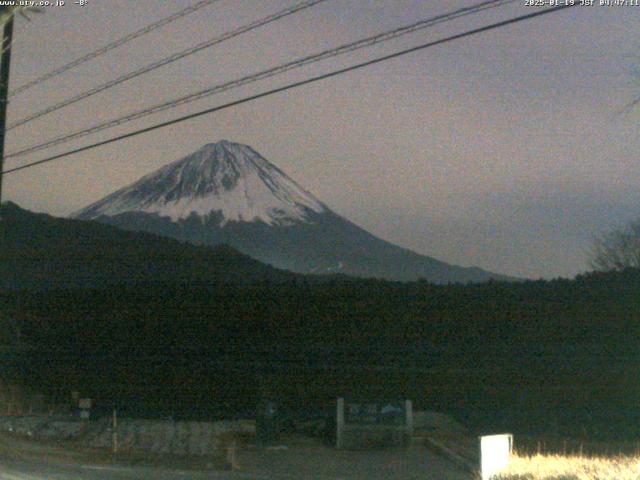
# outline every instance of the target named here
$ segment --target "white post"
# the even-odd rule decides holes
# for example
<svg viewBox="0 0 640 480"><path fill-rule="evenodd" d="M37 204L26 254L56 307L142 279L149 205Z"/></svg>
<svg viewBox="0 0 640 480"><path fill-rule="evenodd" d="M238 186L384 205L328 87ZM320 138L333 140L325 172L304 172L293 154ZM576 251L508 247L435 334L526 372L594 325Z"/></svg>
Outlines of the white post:
<svg viewBox="0 0 640 480"><path fill-rule="evenodd" d="M405 400L406 424L407 433L408 437L408 443L411 444L413 436L414 425L413 423L413 419L412 400Z"/></svg>
<svg viewBox="0 0 640 480"><path fill-rule="evenodd" d="M336 447L339 449L343 448L344 440L343 441L344 419L344 398L341 397L337 399L336 424Z"/></svg>
<svg viewBox="0 0 640 480"><path fill-rule="evenodd" d="M118 446L117 425L117 411L114 407L113 413L112 432L112 440L113 452L115 455L118 451Z"/></svg>

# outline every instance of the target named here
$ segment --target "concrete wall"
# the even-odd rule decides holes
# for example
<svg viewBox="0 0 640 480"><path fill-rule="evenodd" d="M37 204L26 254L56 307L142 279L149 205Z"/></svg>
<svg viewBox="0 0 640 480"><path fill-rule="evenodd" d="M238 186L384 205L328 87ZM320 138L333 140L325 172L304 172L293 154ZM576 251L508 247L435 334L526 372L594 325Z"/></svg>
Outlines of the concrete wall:
<svg viewBox="0 0 640 480"><path fill-rule="evenodd" d="M207 455L223 449L228 441L236 435L250 437L255 435L255 422L251 420L226 420L210 422L197 422L158 420L142 420L125 418L117 420L117 434L119 451L145 451L157 453L167 453L181 455ZM94 447L111 448L113 440L113 431L110 417L87 421L66 417L31 416L13 417L0 417L0 429L32 437L44 439L49 438L63 439L76 442L84 446Z"/></svg>
<svg viewBox="0 0 640 480"><path fill-rule="evenodd" d="M402 427L384 426L349 426L343 430L341 442L338 448L345 449L365 449L389 447L404 447L410 445L411 441L411 435L406 428Z"/></svg>

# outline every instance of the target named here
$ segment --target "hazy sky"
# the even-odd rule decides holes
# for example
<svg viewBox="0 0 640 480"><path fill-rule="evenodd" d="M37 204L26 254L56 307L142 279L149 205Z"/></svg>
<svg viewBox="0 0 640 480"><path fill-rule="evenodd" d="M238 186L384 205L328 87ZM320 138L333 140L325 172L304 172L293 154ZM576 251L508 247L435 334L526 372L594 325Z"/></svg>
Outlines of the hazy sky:
<svg viewBox="0 0 640 480"><path fill-rule="evenodd" d="M447 44L58 161L5 177L5 198L29 209L63 216L210 142L226 139L251 145L337 212L386 240L454 264L475 265L500 273L536 278L574 275L587 269L587 249L594 233L624 223L640 213L640 136L638 132L640 109L627 115L619 113L640 91L640 80L632 75L640 67L640 6L575 8ZM153 72L9 132L8 152L138 109L305 55L473 3L468 0L329 0L324 3ZM16 23L11 80L12 88L141 27L192 4L196 0L90 0L83 8L68 0L66 6L45 8L43 14ZM293 4L296 0L222 0L10 100L10 122L134 69ZM28 157L7 161L6 168L157 122L491 22L534 11L524 0L494 11L467 17L380 45L200 101Z"/></svg>

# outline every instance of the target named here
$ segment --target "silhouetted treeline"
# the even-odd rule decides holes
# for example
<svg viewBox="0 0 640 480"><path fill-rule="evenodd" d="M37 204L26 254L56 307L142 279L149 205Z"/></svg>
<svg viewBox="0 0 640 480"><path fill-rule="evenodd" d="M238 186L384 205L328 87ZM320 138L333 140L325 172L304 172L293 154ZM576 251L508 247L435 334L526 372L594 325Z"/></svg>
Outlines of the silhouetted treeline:
<svg viewBox="0 0 640 480"><path fill-rule="evenodd" d="M7 203L0 210L0 288L42 290L60 288L84 288L110 285L171 284L183 282L192 285L201 283L210 285L224 283L247 284L265 282L275 283L291 281L296 275L261 263L227 246L210 247L198 246L146 233L126 231L95 222L57 218L44 214L36 214L22 209L15 204Z"/></svg>
<svg viewBox="0 0 640 480"><path fill-rule="evenodd" d="M176 284L133 285L95 289L73 289L42 292L3 292L2 311L21 327L22 339L36 348L22 366L25 378L61 396L74 387L98 398L104 403L132 404L147 412L177 412L184 415L236 408L250 409L261 395L275 396L299 408L319 408L339 394L401 396L413 398L418 408L431 408L451 412L476 428L584 435L595 437L633 436L640 433L640 384L637 379L640 362L640 271L585 275L572 280L437 286L422 282L405 284L376 281L336 281L319 284L301 279L285 284L195 286Z"/></svg>

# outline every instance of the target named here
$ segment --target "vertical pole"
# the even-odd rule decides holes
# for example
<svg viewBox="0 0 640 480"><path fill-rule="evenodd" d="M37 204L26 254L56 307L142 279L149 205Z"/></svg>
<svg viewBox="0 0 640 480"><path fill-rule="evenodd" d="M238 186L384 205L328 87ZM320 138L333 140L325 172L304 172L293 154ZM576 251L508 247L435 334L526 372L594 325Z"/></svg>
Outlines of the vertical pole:
<svg viewBox="0 0 640 480"><path fill-rule="evenodd" d="M413 415L412 400L405 400L406 427L406 437L407 445L411 445L413 436L414 426L413 419Z"/></svg>
<svg viewBox="0 0 640 480"><path fill-rule="evenodd" d="M13 30L13 17L12 14L4 25L3 29L2 46L2 53L0 59L0 206L2 202L2 191L4 160L5 134L6 132L6 115L8 100L8 92L11 56L11 49ZM4 7L0 13L6 13L10 7Z"/></svg>
<svg viewBox="0 0 640 480"><path fill-rule="evenodd" d="M345 421L344 416L344 398L337 398L336 423L336 447L339 449L343 448L344 444L344 425Z"/></svg>
<svg viewBox="0 0 640 480"><path fill-rule="evenodd" d="M113 448L113 452L115 455L118 451L118 446L117 425L117 411L114 407L113 414L112 432Z"/></svg>

